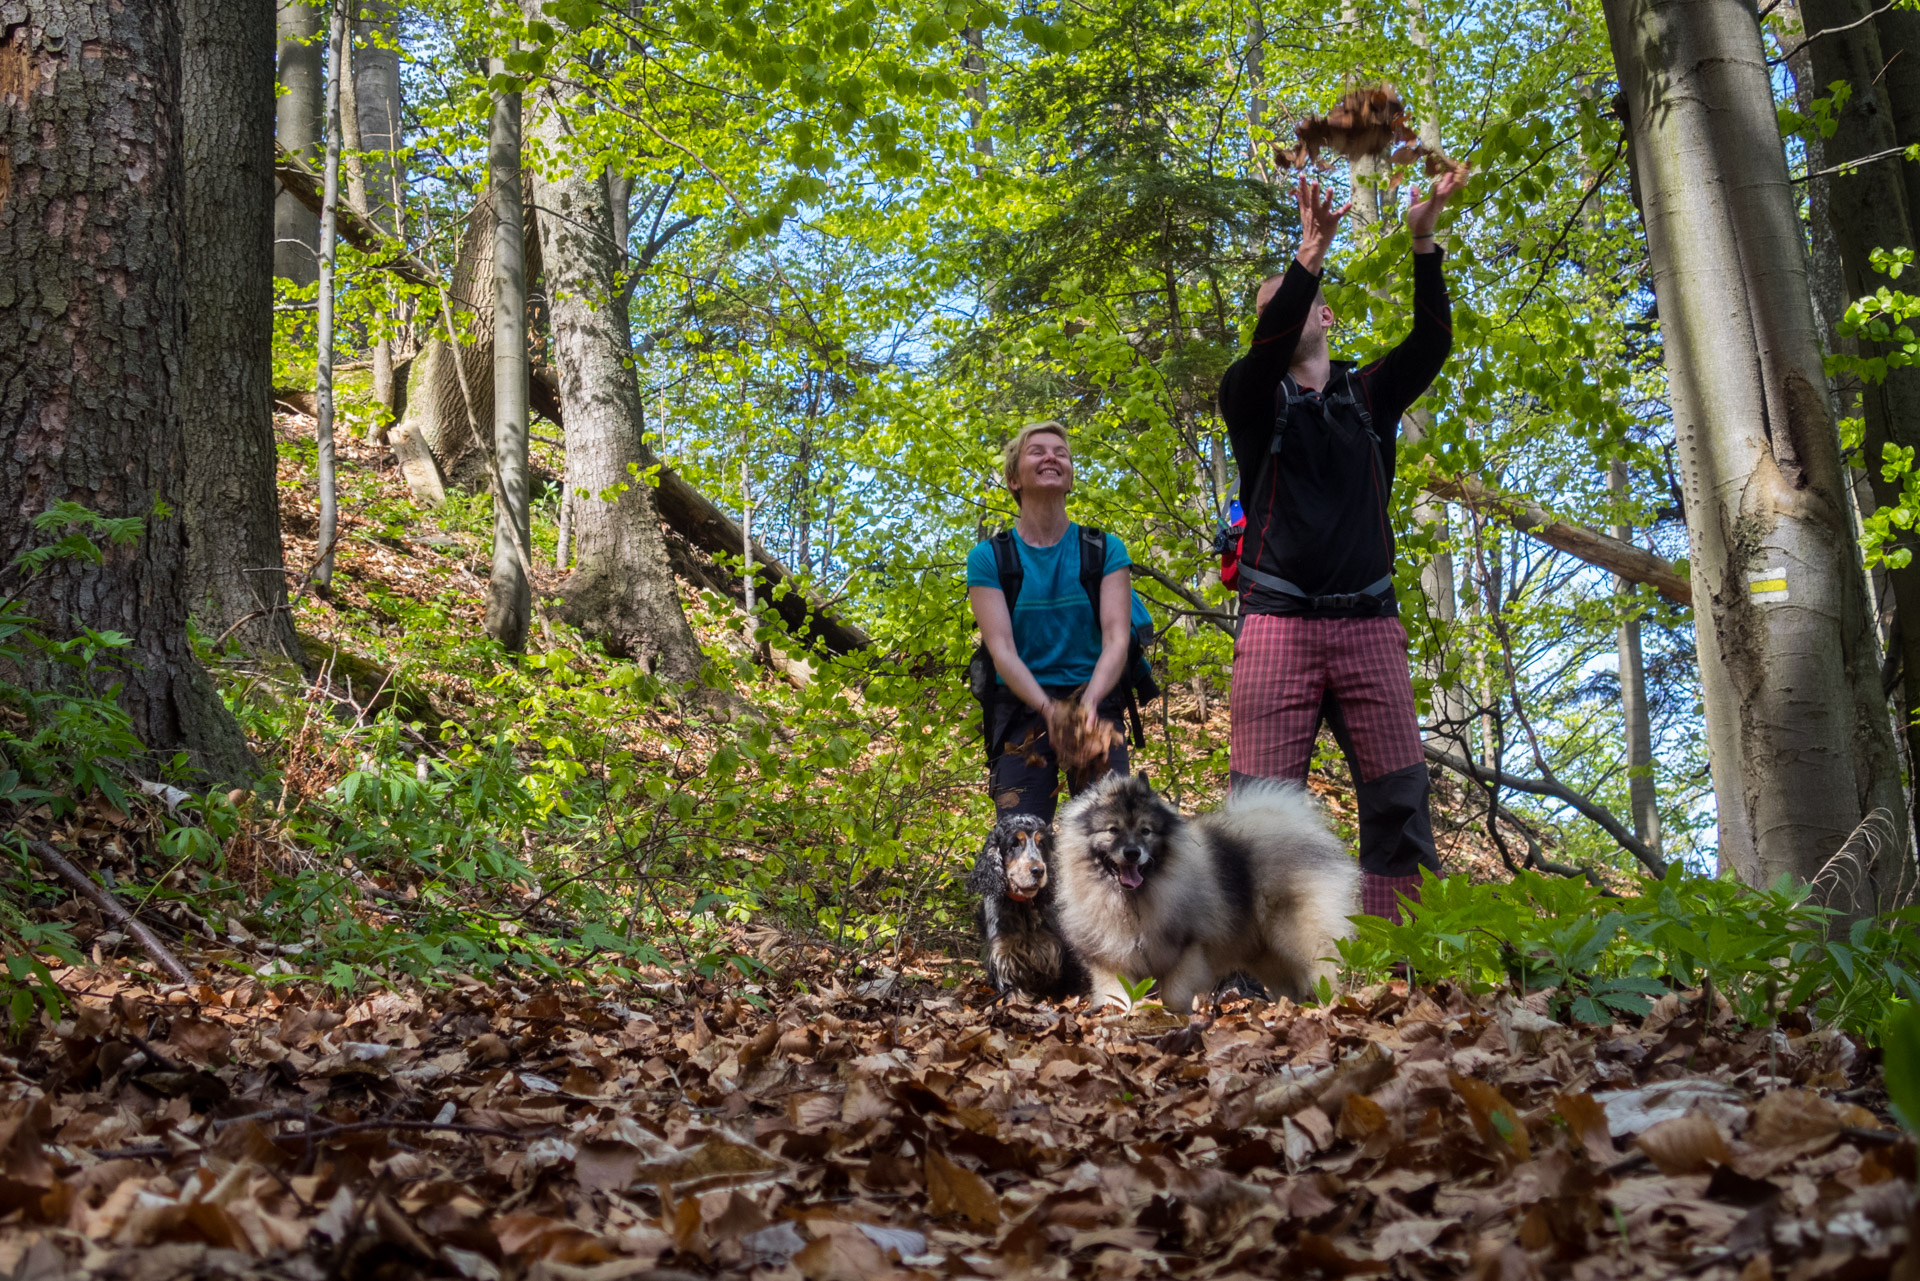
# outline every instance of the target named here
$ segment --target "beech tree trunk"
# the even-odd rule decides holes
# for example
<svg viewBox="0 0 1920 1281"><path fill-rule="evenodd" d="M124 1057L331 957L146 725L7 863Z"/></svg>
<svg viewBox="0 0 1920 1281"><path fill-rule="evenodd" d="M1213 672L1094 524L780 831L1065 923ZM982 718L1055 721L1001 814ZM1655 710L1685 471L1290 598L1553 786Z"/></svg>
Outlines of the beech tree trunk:
<svg viewBox="0 0 1920 1281"><path fill-rule="evenodd" d="M136 546L107 548L103 563L60 560L24 584L9 570L7 587L50 636L71 637L78 627L121 632L131 647L102 663L96 688L122 683L119 698L143 744L160 760L180 750L210 779L239 782L254 771L244 737L188 644L181 482L182 431L176 372L188 359L181 246L185 180L180 102L181 31L175 6L95 0L35 0L11 5L0 41L0 305L0 565L59 536L35 530L30 522L60 501L73 501L105 516L145 521ZM61 672L22 673L30 682L61 680Z"/></svg>
<svg viewBox="0 0 1920 1281"><path fill-rule="evenodd" d="M1813 84L1824 95L1840 80L1852 85L1851 96L1836 116L1836 133L1823 141L1823 153L1841 159L1878 153L1898 146L1893 111L1880 73L1886 62L1866 0L1800 0L1800 21L1811 31L1828 31L1806 47ZM1877 162L1818 179L1842 265L1845 295L1849 300L1873 293L1885 279L1871 269L1872 250L1914 246L1901 160ZM1859 386L1860 408L1865 423L1863 469L1878 505L1898 505L1900 485L1885 479L1881 464L1886 445L1920 447L1920 368L1889 368L1883 382ZM1889 570L1886 577L1900 616L1920 617L1920 562ZM1920 707L1920 627L1900 628L1892 639L1903 648L1906 705ZM1920 726L1905 725L1909 758L1920 750ZM1889 346L1856 338L1862 356L1885 354ZM1909 532L1899 542L1909 550L1920 550L1920 541Z"/></svg>
<svg viewBox="0 0 1920 1281"><path fill-rule="evenodd" d="M664 681L683 685L698 679L704 661L686 618L669 563L653 487L638 476L654 463L643 441L644 416L619 274L625 245L615 239L608 184L569 160L564 121L550 85L536 91L531 131L547 161L534 173L534 202L551 314L553 356L560 384L567 465L568 524L575 567L566 583L560 614L615 655L642 663Z"/></svg>
<svg viewBox="0 0 1920 1281"><path fill-rule="evenodd" d="M322 17L324 0L279 0L277 7L277 54L279 93L276 110L276 131L278 143L310 167L318 169L323 136ZM274 207L274 274L298 285L309 285L318 280L319 222L317 213L283 190L276 195Z"/></svg>
<svg viewBox="0 0 1920 1281"><path fill-rule="evenodd" d="M313 574L313 582L323 591L331 585L337 527L337 493L335 471L335 401L333 385L335 275L342 138L341 86L346 36L345 0L330 0L329 42L330 50L326 94L327 127L318 259L316 405L318 524L316 540L319 560Z"/></svg>
<svg viewBox="0 0 1920 1281"><path fill-rule="evenodd" d="M494 91L490 129L489 194L494 207L493 304L493 551L486 612L486 630L508 650L523 650L531 619L531 586L526 570L530 555L527 282L523 242L521 184L521 94ZM503 58L490 59L490 74L501 77L507 71Z"/></svg>
<svg viewBox="0 0 1920 1281"><path fill-rule="evenodd" d="M469 214L448 292L455 312L454 323L462 341L458 366L444 336L444 322L438 321L408 371L405 404L400 423L392 434L395 451L405 460L412 450L425 450L437 466L432 478L409 471L408 480L416 501L432 506L445 499L442 485L472 492L491 484L485 458L468 419L468 396L481 434L489 434L493 418L493 347L495 222L491 195L482 195ZM523 246L528 280L540 275L538 240L523 209Z"/></svg>
<svg viewBox="0 0 1920 1281"><path fill-rule="evenodd" d="M1662 850L1656 786L1652 773L1651 733L1639 619L1630 613L1622 618L1616 638L1626 761L1629 771L1629 798L1635 837L1657 854ZM1629 491L1629 472L1625 463L1613 462L1609 469L1609 487L1617 498L1625 499ZM1613 527L1612 535L1624 543L1632 541L1633 527L1621 523ZM1633 584L1616 577L1615 591L1624 597Z"/></svg>
<svg viewBox="0 0 1920 1281"><path fill-rule="evenodd" d="M182 77L185 208L183 245L186 298L186 355L180 385L185 474L180 511L185 529L187 603L205 632L218 637L229 630L250 653L302 660L291 616L281 546L272 409L274 30L268 9L256 0L182 0L183 50Z"/></svg>
<svg viewBox="0 0 1920 1281"><path fill-rule="evenodd" d="M352 61L353 104L357 135L359 191L354 196L362 211L382 230L399 235L404 166L398 153L402 138L401 120L403 107L394 7L388 0L361 0ZM391 412L397 407L393 341L381 335L371 345L374 400Z"/></svg>
<svg viewBox="0 0 1920 1281"><path fill-rule="evenodd" d="M1738 0L1605 0L1604 7L1628 116L1629 158L1642 200L1689 519L1698 650L1724 866L1756 886L1786 875L1811 881L1871 810L1885 808L1904 832L1905 817L1848 502L1812 318L1802 235L1777 130L1769 77L1752 8ZM1835 906L1857 913L1873 909L1880 885L1866 884Z"/></svg>

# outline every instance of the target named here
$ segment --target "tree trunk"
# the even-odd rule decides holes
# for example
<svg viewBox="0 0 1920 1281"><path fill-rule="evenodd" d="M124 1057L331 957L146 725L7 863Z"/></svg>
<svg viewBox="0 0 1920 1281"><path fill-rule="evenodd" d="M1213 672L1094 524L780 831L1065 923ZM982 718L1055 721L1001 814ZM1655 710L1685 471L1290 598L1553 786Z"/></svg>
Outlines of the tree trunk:
<svg viewBox="0 0 1920 1281"><path fill-rule="evenodd" d="M1815 32L1832 29L1805 48L1813 84L1825 92L1834 82L1849 82L1853 92L1836 118L1837 128L1820 149L1824 154L1843 158L1873 154L1897 146L1893 109L1878 75L1886 65L1869 5L1860 0L1799 0L1801 23ZM1883 280L1870 266L1872 250L1914 246L1902 172L1905 161L1879 162L1817 180L1841 261L1846 299L1871 295ZM1888 368L1884 381L1859 386L1859 409L1864 421L1863 469L1877 505L1898 505L1901 484L1885 480L1882 463L1886 445L1920 446L1920 368ZM1885 574L1899 614L1920 617L1920 563L1910 563ZM1902 628L1891 638L1903 648L1906 704L1920 707L1920 628ZM1856 338L1862 356L1885 355L1890 346ZM1920 747L1920 726L1905 726L1909 757ZM1898 541L1910 551L1920 550L1920 541L1909 532Z"/></svg>
<svg viewBox="0 0 1920 1281"><path fill-rule="evenodd" d="M1637 614L1624 613L1618 630L1617 649L1626 761L1629 771L1629 799L1635 837L1657 854L1662 850L1656 785L1652 775L1651 734L1639 621ZM1629 469L1624 462L1611 463L1607 480L1617 501L1624 501L1629 493ZM1624 542L1632 541L1633 527L1620 523L1612 528L1612 536ZM1615 578L1615 591L1624 598L1633 586L1625 579Z"/></svg>
<svg viewBox="0 0 1920 1281"><path fill-rule="evenodd" d="M279 93L276 110L277 142L308 166L318 166L323 143L322 0L279 0L277 7L277 53ZM317 213L284 191L277 193L274 208L274 274L297 285L312 285L318 278L319 227Z"/></svg>
<svg viewBox="0 0 1920 1281"><path fill-rule="evenodd" d="M182 0L182 89L185 190L183 251L186 298L186 353L180 385L185 478L181 493L188 604L204 631L216 637L230 630L248 652L302 660L288 603L280 535L272 406L272 351L274 31L267 8L253 0Z"/></svg>
<svg viewBox="0 0 1920 1281"><path fill-rule="evenodd" d="M405 458L409 450L426 450L437 465L437 479L445 486L473 492L490 484L486 459L468 419L469 403L480 432L487 435L494 418L493 381L494 256L497 228L491 195L483 195L470 210L448 292L455 310L455 325L462 338L459 366L443 337L430 338L410 365L402 420L392 433L395 452ZM536 223L522 212L527 279L538 275L538 240L533 231ZM444 490L408 476L415 500L431 507L444 499Z"/></svg>
<svg viewBox="0 0 1920 1281"><path fill-rule="evenodd" d="M316 416L318 512L317 549L320 558L312 576L317 589L330 588L337 535L337 493L335 471L335 403L333 383L336 234L342 138L341 79L346 33L345 0L330 0L329 43L330 48L326 92L327 130L320 223L317 321Z"/></svg>
<svg viewBox="0 0 1920 1281"><path fill-rule="evenodd" d="M1776 125L1770 82L1752 9L1740 0L1604 0L1610 37L1627 107L1631 167L1642 199L1689 518L1698 649L1724 865L1755 886L1784 875L1810 881L1872 809L1886 808L1904 833L1904 813L1845 488L1814 330L1799 223ZM1864 886L1839 908L1870 911L1878 886Z"/></svg>
<svg viewBox="0 0 1920 1281"><path fill-rule="evenodd" d="M1886 65L1877 74L1892 110L1896 143L1903 148L1920 143L1920 11L1902 8L1891 8L1879 13L1872 21ZM1920 222L1920 166L1897 157L1875 162L1894 168L1903 185L1910 224ZM1910 225L1910 244L1920 242L1920 225ZM1830 151L1827 166L1848 158Z"/></svg>
<svg viewBox="0 0 1920 1281"><path fill-rule="evenodd" d="M111 0L40 0L11 6L0 44L0 264L0 541L0 565L60 535L33 529L31 520L66 500L106 516L144 521L137 546L106 548L103 562L57 560L25 584L9 573L24 609L51 637L72 637L80 627L121 632L130 644L95 677L96 689L119 683L119 701L156 763L181 750L210 779L239 782L254 771L244 737L188 644L183 521L179 519L182 431L175 372L187 359L181 238L185 189L180 105L181 31L174 5L119 4ZM23 675L43 687L63 674L44 670Z"/></svg>
<svg viewBox="0 0 1920 1281"><path fill-rule="evenodd" d="M404 165L398 151L402 140L402 97L395 11L389 0L361 0L356 44L351 62L362 191L355 196L362 210L379 227L393 235L400 235ZM392 340L384 335L375 337L371 351L374 399L392 414L397 404ZM394 297L388 288L389 306Z"/></svg>
<svg viewBox="0 0 1920 1281"><path fill-rule="evenodd" d="M493 375L494 532L485 629L509 651L523 651L531 619L531 584L525 569L530 557L527 282L523 244L521 176L521 95L495 90L492 103L489 160L489 196L494 209L493 298ZM506 75L505 60L490 59L490 75Z"/></svg>

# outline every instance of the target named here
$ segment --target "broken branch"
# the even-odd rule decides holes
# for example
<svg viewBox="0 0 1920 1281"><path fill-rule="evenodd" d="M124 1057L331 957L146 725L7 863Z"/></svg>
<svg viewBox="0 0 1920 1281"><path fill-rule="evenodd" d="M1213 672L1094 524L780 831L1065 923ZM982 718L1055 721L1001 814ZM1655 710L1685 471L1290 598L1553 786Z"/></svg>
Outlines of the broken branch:
<svg viewBox="0 0 1920 1281"><path fill-rule="evenodd" d="M194 981L191 973L148 927L135 918L117 899L97 885L74 864L46 841L30 840L26 846L40 861L133 937L172 980L181 984L190 984Z"/></svg>

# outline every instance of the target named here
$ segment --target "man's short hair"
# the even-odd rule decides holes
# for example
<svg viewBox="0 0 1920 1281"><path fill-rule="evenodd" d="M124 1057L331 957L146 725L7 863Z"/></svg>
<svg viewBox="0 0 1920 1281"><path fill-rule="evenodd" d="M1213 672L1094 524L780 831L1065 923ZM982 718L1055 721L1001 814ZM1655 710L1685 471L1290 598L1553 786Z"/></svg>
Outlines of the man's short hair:
<svg viewBox="0 0 1920 1281"><path fill-rule="evenodd" d="M1263 278L1256 290L1256 313L1263 311L1266 304L1279 287L1279 283L1285 279L1285 273L1276 273ZM1314 306L1329 306L1323 288L1316 287Z"/></svg>
<svg viewBox="0 0 1920 1281"><path fill-rule="evenodd" d="M1014 494L1017 506L1021 501L1021 492L1013 488L1018 472L1018 464L1031 437L1042 434L1053 434L1070 445L1067 431L1063 424L1053 420L1044 420L1026 424L1008 441L1003 450L1003 480Z"/></svg>

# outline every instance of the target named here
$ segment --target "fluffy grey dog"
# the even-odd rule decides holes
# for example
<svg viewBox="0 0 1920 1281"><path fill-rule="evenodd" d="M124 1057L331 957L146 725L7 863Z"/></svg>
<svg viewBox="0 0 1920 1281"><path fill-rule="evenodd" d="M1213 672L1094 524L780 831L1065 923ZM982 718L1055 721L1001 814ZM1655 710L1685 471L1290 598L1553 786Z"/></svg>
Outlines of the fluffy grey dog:
<svg viewBox="0 0 1920 1281"><path fill-rule="evenodd" d="M1210 992L1223 975L1243 969L1277 996L1307 999L1322 976L1333 978L1334 942L1353 932L1349 917L1358 910L1359 871L1353 859L1329 831L1317 805L1299 786L1265 783L1240 786L1222 808L1189 821L1158 796L1141 776L1108 776L1064 808L1057 822L1058 923L1062 934L1091 974L1094 999L1126 1003L1118 976L1158 978L1165 1007L1185 1014L1195 995Z"/></svg>

